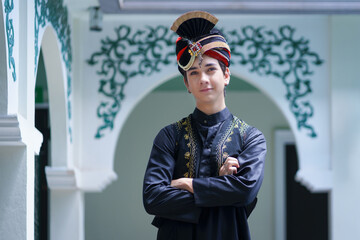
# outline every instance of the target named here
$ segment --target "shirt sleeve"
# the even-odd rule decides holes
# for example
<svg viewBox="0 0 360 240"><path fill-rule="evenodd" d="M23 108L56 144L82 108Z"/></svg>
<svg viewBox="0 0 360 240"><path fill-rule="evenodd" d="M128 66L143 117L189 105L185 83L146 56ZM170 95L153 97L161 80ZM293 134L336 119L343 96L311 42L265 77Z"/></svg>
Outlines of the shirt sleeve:
<svg viewBox="0 0 360 240"><path fill-rule="evenodd" d="M264 164L266 153L266 142L262 133L255 128L249 128L249 129L244 140L244 147L238 158L240 166L237 173L232 175L219 176L206 178L197 178L193 180L193 184L195 203L198 206L204 207L227 206L245 206L251 203L256 197L262 183L264 170Z"/></svg>
<svg viewBox="0 0 360 240"><path fill-rule="evenodd" d="M175 158L174 158L176 146L176 129L170 125L159 132L155 139L145 174L143 185L143 202L146 211L150 214L174 220L197 223L201 212L199 207L195 206L194 195L187 191L170 186L175 165Z"/></svg>

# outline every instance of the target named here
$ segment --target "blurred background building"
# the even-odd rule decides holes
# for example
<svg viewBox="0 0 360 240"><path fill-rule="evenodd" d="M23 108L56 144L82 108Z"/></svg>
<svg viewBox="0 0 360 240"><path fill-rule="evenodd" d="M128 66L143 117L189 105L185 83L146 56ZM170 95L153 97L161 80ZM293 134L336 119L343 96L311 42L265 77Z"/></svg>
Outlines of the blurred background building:
<svg viewBox="0 0 360 240"><path fill-rule="evenodd" d="M142 204L142 181L154 137L161 128L180 119L193 111L195 102L187 92L176 66L175 45L176 35L169 29L173 21L182 13L192 10L206 10L220 19L217 25L226 36L232 51L231 81L227 91L227 105L233 114L263 131L268 143L264 182L259 194L257 207L249 219L252 236L254 240L285 240L308 239L325 240L360 239L360 174L360 126L360 109L356 106L360 101L360 3L356 1L194 1L82 0L1 0L0 11L0 239L156 239L156 228L151 225L152 217L146 214Z"/></svg>

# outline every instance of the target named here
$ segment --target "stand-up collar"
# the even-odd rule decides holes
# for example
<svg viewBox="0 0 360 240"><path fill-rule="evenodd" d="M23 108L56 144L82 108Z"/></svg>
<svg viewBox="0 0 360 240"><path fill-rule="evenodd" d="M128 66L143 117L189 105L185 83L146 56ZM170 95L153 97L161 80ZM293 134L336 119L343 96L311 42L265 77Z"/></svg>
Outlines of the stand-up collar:
<svg viewBox="0 0 360 240"><path fill-rule="evenodd" d="M214 114L208 115L196 108L195 109L193 113L193 118L194 120L202 125L204 125L211 126L223 121L232 115L227 107L226 108L219 112Z"/></svg>

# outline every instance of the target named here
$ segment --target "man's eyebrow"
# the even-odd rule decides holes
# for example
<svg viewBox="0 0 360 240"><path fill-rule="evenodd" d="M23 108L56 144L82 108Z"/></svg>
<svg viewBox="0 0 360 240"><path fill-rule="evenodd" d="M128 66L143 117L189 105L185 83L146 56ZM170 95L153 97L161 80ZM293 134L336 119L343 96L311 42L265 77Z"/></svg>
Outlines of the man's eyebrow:
<svg viewBox="0 0 360 240"><path fill-rule="evenodd" d="M215 63L209 63L204 66L206 67L213 66L217 64ZM199 68L197 67L192 67L188 69L188 71L195 70Z"/></svg>
<svg viewBox="0 0 360 240"><path fill-rule="evenodd" d="M214 63L209 63L205 65L206 67L211 66L217 65Z"/></svg>
<svg viewBox="0 0 360 240"><path fill-rule="evenodd" d="M188 71L195 70L199 68L197 67L192 67L188 69Z"/></svg>

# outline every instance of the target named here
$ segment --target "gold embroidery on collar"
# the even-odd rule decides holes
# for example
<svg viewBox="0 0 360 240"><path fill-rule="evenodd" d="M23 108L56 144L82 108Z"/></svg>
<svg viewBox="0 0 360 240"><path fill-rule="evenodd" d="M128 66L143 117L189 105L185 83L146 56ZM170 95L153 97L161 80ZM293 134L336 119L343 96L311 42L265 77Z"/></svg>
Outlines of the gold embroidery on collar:
<svg viewBox="0 0 360 240"><path fill-rule="evenodd" d="M186 143L187 148L184 155L184 159L189 161L185 165L188 170L182 175L187 178L194 178L195 176L196 160L196 156L198 144L195 137L191 124L191 118L190 116L185 119L177 122L177 129L179 133L183 126L185 130L184 138ZM216 149L216 160L218 164L218 172L221 167L223 163L229 156L228 152L225 152L228 143L232 142L232 136L234 133L234 129L237 129L242 137L244 135L249 126L248 124L234 116L232 121L227 128L218 143Z"/></svg>

